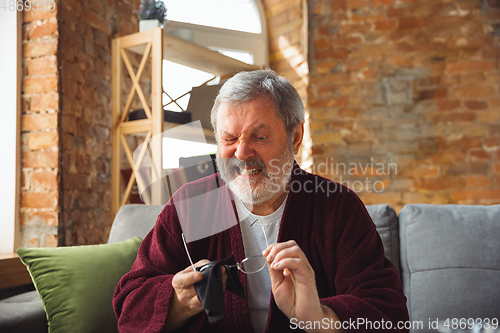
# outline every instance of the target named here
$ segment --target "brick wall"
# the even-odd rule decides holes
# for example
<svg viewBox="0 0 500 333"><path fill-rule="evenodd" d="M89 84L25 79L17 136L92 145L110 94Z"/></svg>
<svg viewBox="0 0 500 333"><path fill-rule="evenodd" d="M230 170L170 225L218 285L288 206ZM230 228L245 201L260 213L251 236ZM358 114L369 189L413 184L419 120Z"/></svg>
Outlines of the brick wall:
<svg viewBox="0 0 500 333"><path fill-rule="evenodd" d="M333 0L329 1L309 0L310 35L309 64L310 71L308 88L314 171L346 184L358 192L366 203L388 203L398 208L407 203L451 203L484 204L500 203L500 109L498 59L500 55L499 39L500 9L491 7L497 2L454 0Z"/></svg>
<svg viewBox="0 0 500 333"><path fill-rule="evenodd" d="M60 135L58 131L59 107L59 75L57 55L59 40L57 13L57 8L53 11L35 11L25 12L23 18L23 48L22 121L21 125L22 137L22 163L21 198L20 219L22 236L21 247L57 246L58 238L58 224L60 220L59 189L60 191L59 146Z"/></svg>
<svg viewBox="0 0 500 333"><path fill-rule="evenodd" d="M309 78L308 57L308 35L307 2L304 0L262 0L263 4L265 8L268 28L269 47L270 57L270 67L279 74L287 78L294 86L298 91L302 98L306 107L306 119L309 119L309 111L307 107ZM303 144L301 150L296 158L298 163L304 168L309 169L312 165L312 160L311 155L312 143L308 124L307 120L305 128L305 134Z"/></svg>
<svg viewBox="0 0 500 333"><path fill-rule="evenodd" d="M111 225L110 206L111 183L110 178L111 150L111 42L112 38L132 33L138 31L138 19L132 11L138 9L138 1L132 0L83 1L75 0L63 0L61 8L61 30L62 126L62 132L63 166L62 181L64 194L63 201L63 222L64 244L70 245L106 243Z"/></svg>
<svg viewBox="0 0 500 333"><path fill-rule="evenodd" d="M132 33L138 31L138 19L132 11L138 9L139 1L133 0L82 1L76 0L65 0L53 11L32 10L24 13L23 36L23 59L22 162L21 217L22 247L92 244L106 242L110 228L111 94L111 38Z"/></svg>

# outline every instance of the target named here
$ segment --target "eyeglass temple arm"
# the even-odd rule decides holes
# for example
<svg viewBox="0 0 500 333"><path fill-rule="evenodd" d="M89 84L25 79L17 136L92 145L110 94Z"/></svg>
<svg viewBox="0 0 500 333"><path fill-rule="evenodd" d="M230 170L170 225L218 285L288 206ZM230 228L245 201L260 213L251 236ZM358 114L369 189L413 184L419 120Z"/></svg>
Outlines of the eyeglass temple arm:
<svg viewBox="0 0 500 333"><path fill-rule="evenodd" d="M256 220L252 222L250 226L254 226L252 225L254 224L258 221L259 221L263 231L266 243L266 246L269 247L269 243L267 237L267 233L266 235L265 229L261 220L259 218L257 219Z"/></svg>
<svg viewBox="0 0 500 333"><path fill-rule="evenodd" d="M184 234L182 232L182 238L185 249L189 260L193 269L193 271L195 271L195 267L192 260L190 256L189 249L188 251L187 245Z"/></svg>

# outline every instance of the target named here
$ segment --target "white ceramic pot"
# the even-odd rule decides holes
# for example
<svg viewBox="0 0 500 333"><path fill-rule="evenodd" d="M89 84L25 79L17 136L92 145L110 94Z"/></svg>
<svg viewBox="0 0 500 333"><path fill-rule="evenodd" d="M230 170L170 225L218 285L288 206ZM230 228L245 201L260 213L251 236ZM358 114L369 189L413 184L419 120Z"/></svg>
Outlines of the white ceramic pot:
<svg viewBox="0 0 500 333"><path fill-rule="evenodd" d="M151 19L153 20L140 20L139 23L139 31L142 32L160 27L160 23L159 20L155 19Z"/></svg>

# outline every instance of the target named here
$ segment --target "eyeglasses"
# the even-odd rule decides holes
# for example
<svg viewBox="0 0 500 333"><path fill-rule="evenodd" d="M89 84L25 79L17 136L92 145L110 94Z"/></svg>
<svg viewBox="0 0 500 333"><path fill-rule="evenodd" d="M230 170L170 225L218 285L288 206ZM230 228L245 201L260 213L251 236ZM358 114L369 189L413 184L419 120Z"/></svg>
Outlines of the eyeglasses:
<svg viewBox="0 0 500 333"><path fill-rule="evenodd" d="M252 274L260 272L267 264L266 258L261 255L257 256L247 257L240 262L238 262L234 265L225 265L226 268L230 268L235 267L242 272L246 274ZM185 249L192 267L194 271L198 270L200 272L207 268L211 266L210 263L199 268L195 268L188 249L184 234L182 232L182 237ZM252 227L256 222L260 222L261 227L263 231L267 247L269 246L266 232L262 222L260 219L257 219L251 223Z"/></svg>

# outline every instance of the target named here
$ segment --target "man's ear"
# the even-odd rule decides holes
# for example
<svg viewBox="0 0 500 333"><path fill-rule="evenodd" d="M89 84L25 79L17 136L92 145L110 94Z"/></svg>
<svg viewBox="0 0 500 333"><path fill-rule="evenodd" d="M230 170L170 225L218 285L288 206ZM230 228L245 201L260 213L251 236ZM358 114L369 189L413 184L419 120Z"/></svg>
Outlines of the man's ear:
<svg viewBox="0 0 500 333"><path fill-rule="evenodd" d="M293 137L294 154L298 154L299 149L302 143L304 132L304 122L300 122L296 127L294 132Z"/></svg>

